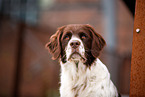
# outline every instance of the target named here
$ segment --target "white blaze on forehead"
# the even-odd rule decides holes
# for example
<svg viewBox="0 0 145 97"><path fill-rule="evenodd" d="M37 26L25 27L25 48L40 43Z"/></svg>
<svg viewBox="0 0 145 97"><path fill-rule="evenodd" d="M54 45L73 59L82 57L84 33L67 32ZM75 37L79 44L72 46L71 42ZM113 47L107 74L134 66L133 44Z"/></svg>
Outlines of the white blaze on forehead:
<svg viewBox="0 0 145 97"><path fill-rule="evenodd" d="M72 53L72 48L70 44L74 41L79 41L80 42L80 46L78 48L79 52L77 53L80 53L81 56L85 57L85 50L82 40L74 35L73 34L67 45L65 49L66 53L66 58L68 62L68 59Z"/></svg>

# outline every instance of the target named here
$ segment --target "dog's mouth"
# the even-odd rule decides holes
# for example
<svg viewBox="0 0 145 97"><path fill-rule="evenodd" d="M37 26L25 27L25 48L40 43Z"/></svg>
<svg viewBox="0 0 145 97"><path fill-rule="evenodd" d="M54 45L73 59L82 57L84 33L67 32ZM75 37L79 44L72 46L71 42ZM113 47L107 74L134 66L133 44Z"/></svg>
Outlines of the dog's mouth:
<svg viewBox="0 0 145 97"><path fill-rule="evenodd" d="M86 58L82 56L79 52L76 51L72 52L72 53L68 59L69 60L82 60L84 63L86 60Z"/></svg>

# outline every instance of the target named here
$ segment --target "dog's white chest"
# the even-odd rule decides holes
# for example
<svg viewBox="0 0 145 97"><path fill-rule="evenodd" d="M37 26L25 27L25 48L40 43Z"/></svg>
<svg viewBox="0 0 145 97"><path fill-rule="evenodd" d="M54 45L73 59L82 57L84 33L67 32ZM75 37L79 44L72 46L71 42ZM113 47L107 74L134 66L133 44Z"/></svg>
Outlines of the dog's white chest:
<svg viewBox="0 0 145 97"><path fill-rule="evenodd" d="M117 97L118 95L116 87L115 87L110 79L110 75L105 65L98 59L97 59L90 68L85 65L82 63L80 62L77 67L76 64L72 62L68 62L64 64L61 63L61 82L60 93L61 97Z"/></svg>

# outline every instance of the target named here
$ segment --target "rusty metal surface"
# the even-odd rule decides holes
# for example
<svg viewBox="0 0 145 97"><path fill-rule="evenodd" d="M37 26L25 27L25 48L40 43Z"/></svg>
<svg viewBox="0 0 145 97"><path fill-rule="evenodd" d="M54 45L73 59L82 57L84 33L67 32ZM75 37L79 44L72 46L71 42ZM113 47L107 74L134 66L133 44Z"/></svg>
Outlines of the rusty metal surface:
<svg viewBox="0 0 145 97"><path fill-rule="evenodd" d="M145 0L137 0L136 2L136 6L135 19L134 24L133 39L132 56L131 67L131 71L130 88L130 97L145 97ZM135 30L138 29L137 31Z"/></svg>

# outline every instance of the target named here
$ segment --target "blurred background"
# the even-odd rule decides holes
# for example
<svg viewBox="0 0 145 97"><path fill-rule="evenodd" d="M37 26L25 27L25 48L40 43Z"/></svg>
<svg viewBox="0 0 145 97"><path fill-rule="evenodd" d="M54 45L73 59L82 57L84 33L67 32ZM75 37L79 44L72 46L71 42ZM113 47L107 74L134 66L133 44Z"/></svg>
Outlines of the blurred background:
<svg viewBox="0 0 145 97"><path fill-rule="evenodd" d="M0 97L59 97L59 77L60 67L57 61L51 60L51 56L45 48L45 44L49 41L50 36L55 33L56 29L61 26L68 24L72 24L76 23L83 24L89 24L93 26L96 30L99 33L106 39L107 45L101 54L100 59L105 63L109 70L111 74L111 78L121 94L125 96L129 95L130 68L132 44L133 24L134 12L135 0L0 0Z"/></svg>

